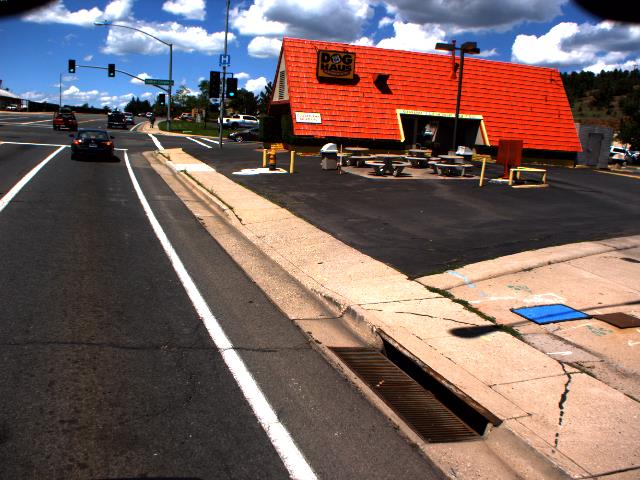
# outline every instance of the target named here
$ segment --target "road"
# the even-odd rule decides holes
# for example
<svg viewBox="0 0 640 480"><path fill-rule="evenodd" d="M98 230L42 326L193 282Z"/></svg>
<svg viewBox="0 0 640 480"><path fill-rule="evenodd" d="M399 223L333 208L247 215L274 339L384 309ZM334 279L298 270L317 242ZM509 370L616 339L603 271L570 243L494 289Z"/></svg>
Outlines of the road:
<svg viewBox="0 0 640 480"><path fill-rule="evenodd" d="M87 479L158 478L202 479L217 478L314 478L440 478L431 463L406 441L342 376L330 367L296 327L260 291L217 244L142 157L142 152L156 148L151 136L130 131L114 132L118 158L110 161L71 161L68 134L51 130L49 115L0 114L0 305L0 464L3 478ZM225 155L185 138L160 136L155 139L167 147L199 148L211 155ZM79 115L80 127L104 127L106 116ZM225 151L246 147L231 145Z"/></svg>

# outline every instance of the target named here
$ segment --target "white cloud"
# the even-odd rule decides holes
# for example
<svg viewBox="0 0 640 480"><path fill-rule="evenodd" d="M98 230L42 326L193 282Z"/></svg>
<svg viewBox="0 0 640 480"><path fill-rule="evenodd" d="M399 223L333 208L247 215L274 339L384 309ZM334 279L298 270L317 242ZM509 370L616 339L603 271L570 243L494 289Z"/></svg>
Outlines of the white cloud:
<svg viewBox="0 0 640 480"><path fill-rule="evenodd" d="M140 94L140 98L144 99L148 99L154 96L152 92L144 92L141 96Z"/></svg>
<svg viewBox="0 0 640 480"><path fill-rule="evenodd" d="M97 90L81 91L77 86L72 85L66 89L62 92L62 100L64 104L77 105L86 103L91 104L96 102L102 94Z"/></svg>
<svg viewBox="0 0 640 480"><path fill-rule="evenodd" d="M235 77L239 79L240 80L249 79L250 77L251 76L247 73L245 72L242 72L235 74Z"/></svg>
<svg viewBox="0 0 640 480"><path fill-rule="evenodd" d="M250 56L260 58L278 57L282 44L282 40L275 38L271 38L259 36L252 39L249 43L247 49Z"/></svg>
<svg viewBox="0 0 640 480"><path fill-rule="evenodd" d="M206 12L204 0L168 0L163 3L162 9L173 14L182 16L187 19L196 20L204 20Z"/></svg>
<svg viewBox="0 0 640 480"><path fill-rule="evenodd" d="M137 78L132 78L130 81L130 83L139 85L144 84L144 81L143 80L149 78L153 78L148 73L144 72L137 74L137 77L141 78L142 80L136 79Z"/></svg>
<svg viewBox="0 0 640 480"><path fill-rule="evenodd" d="M91 54L87 54L89 55L85 55L83 58L84 61L91 61L93 59L93 55Z"/></svg>
<svg viewBox="0 0 640 480"><path fill-rule="evenodd" d="M378 24L378 28L382 28L388 25L392 25L394 21L394 19L390 17L386 16L382 18L381 18Z"/></svg>
<svg viewBox="0 0 640 480"><path fill-rule="evenodd" d="M179 50L187 52L198 52L208 55L219 53L224 47L224 32L218 32L208 33L204 28L193 26L185 26L175 22L159 23L138 22L128 23L128 25L142 30L166 42L174 44L174 50ZM102 49L103 53L119 55L132 53L141 54L166 54L168 50L167 46L141 33L122 28L109 28L105 45ZM233 41L235 37L233 33L229 33L229 41Z"/></svg>
<svg viewBox="0 0 640 480"><path fill-rule="evenodd" d="M364 36L350 43L354 45L367 46L374 46L374 42L371 38Z"/></svg>
<svg viewBox="0 0 640 480"><path fill-rule="evenodd" d="M262 37L267 36L273 36L282 37L283 35L304 38L341 41L351 41L360 36L365 23L373 16L372 0L317 0L301 2L297 0L255 0L245 11L235 7L231 12L231 24L241 35Z"/></svg>
<svg viewBox="0 0 640 480"><path fill-rule="evenodd" d="M527 22L547 22L562 14L561 7L569 1L567 0L448 0L389 0L385 2L388 13L395 16L397 20L425 25L442 25L448 31L454 32L493 29L505 31L520 23Z"/></svg>
<svg viewBox="0 0 640 480"><path fill-rule="evenodd" d="M407 23L396 21L393 24L395 34L394 37L386 38L378 42L376 46L383 48L405 50L423 52L431 52L435 51L435 44L443 40L446 34L438 25L424 26L413 23Z"/></svg>
<svg viewBox="0 0 640 480"><path fill-rule="evenodd" d="M265 77L261 76L261 77L255 79L251 79L247 80L244 88L249 91L257 95L258 94L263 91L266 86L268 82Z"/></svg>
<svg viewBox="0 0 640 480"><path fill-rule="evenodd" d="M496 48L495 48L487 50L482 50L481 48L481 53L476 56L483 58L487 58L494 57L498 55L498 52Z"/></svg>
<svg viewBox="0 0 640 480"><path fill-rule="evenodd" d="M563 22L554 26L545 34L538 37L534 35L517 35L512 48L512 60L523 63L561 68L566 67L579 68L592 71L611 70L627 64L632 66L640 53L640 27L633 25L623 25L610 22L601 22L597 24L583 24L579 25L573 22Z"/></svg>
<svg viewBox="0 0 640 480"><path fill-rule="evenodd" d="M133 0L112 0L105 8L104 19L112 21L117 20L127 19L131 14Z"/></svg>
<svg viewBox="0 0 640 480"><path fill-rule="evenodd" d="M82 9L72 12L67 9L62 0L58 0L51 5L38 9L22 17L24 21L39 23L55 23L75 25L85 27L92 26L93 22L99 19L103 13L99 8L95 7L89 9Z"/></svg>
<svg viewBox="0 0 640 480"><path fill-rule="evenodd" d="M40 102L50 101L50 96L47 94L42 92L34 91L28 91L20 94L19 97L25 99L33 101Z"/></svg>

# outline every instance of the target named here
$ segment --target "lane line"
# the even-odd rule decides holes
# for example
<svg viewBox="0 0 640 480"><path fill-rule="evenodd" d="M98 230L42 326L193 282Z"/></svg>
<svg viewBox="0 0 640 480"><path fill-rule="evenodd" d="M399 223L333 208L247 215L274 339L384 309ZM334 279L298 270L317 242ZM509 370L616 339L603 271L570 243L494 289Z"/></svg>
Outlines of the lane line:
<svg viewBox="0 0 640 480"><path fill-rule="evenodd" d="M141 125L147 121L143 121L141 122L140 122L136 124L132 127L131 128L129 131L133 132L134 131Z"/></svg>
<svg viewBox="0 0 640 480"><path fill-rule="evenodd" d="M20 145L42 146L67 147L67 145L55 144L35 143L24 142L20 142L4 141L0 140L0 144L5 144Z"/></svg>
<svg viewBox="0 0 640 480"><path fill-rule="evenodd" d="M217 145L221 144L220 143L219 141L207 138L200 137L200 141L201 140L216 144Z"/></svg>
<svg viewBox="0 0 640 480"><path fill-rule="evenodd" d="M37 123L52 122L52 119L45 119L47 120L43 120L28 122L21 122L18 124L23 125L28 125Z"/></svg>
<svg viewBox="0 0 640 480"><path fill-rule="evenodd" d="M149 133L148 136L151 138L158 149L159 150L164 150L163 146L162 146L158 140L154 135Z"/></svg>
<svg viewBox="0 0 640 480"><path fill-rule="evenodd" d="M202 146L206 148L211 149L212 147L193 138L187 136L185 138Z"/></svg>
<svg viewBox="0 0 640 480"><path fill-rule="evenodd" d="M192 303L196 311L202 320L218 350L260 423L293 479L308 479L313 480L317 478L311 467L278 417L237 352L216 318L211 311L172 245L154 214L139 184L129 161L128 155L125 151L124 158L127 169L135 191L154 231Z"/></svg>
<svg viewBox="0 0 640 480"><path fill-rule="evenodd" d="M4 144L19 145L43 146L47 146L60 147L66 148L70 146L67 145L53 144L29 143L23 142L13 142L9 141L7 142L0 140L0 145L4 143ZM129 149L125 148L115 148L115 150L120 151L126 151Z"/></svg>
<svg viewBox="0 0 640 480"><path fill-rule="evenodd" d="M0 200L0 211L1 213L9 203L31 179L53 158L64 149L68 147L65 146L61 146L37 165L29 172L4 195Z"/></svg>

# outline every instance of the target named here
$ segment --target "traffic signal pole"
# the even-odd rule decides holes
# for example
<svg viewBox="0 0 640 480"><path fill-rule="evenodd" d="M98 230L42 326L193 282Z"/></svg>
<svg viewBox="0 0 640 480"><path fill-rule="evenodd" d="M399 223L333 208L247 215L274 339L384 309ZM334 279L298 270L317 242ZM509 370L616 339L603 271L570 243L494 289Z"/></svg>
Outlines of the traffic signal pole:
<svg viewBox="0 0 640 480"><path fill-rule="evenodd" d="M226 83L227 58L228 46L227 40L228 34L229 13L230 5L230 0L226 0L226 17L225 28L224 51L224 61L222 66L223 68L221 85L220 92L219 128L219 148L222 149L223 147L222 140L222 136L224 112L224 106Z"/></svg>

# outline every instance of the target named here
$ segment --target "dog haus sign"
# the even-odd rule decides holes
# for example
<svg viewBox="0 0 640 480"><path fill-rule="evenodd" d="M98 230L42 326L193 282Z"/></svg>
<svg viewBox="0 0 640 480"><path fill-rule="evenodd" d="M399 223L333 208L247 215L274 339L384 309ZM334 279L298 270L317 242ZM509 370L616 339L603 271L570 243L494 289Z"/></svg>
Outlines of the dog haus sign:
<svg viewBox="0 0 640 480"><path fill-rule="evenodd" d="M342 79L352 80L354 78L355 64L355 53L341 51L319 50L317 60L317 78Z"/></svg>

